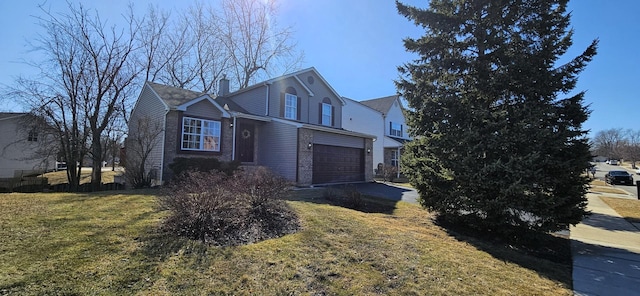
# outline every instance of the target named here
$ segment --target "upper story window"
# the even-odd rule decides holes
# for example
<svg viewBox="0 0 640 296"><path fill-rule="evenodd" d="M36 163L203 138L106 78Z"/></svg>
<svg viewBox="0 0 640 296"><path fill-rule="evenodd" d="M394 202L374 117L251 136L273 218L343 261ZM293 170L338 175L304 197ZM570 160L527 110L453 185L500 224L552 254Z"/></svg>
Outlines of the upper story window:
<svg viewBox="0 0 640 296"><path fill-rule="evenodd" d="M220 151L220 137L221 125L220 121L213 121L187 117L183 117L183 122L181 146L182 150L207 151Z"/></svg>
<svg viewBox="0 0 640 296"><path fill-rule="evenodd" d="M333 107L329 98L324 98L321 104L320 105L320 112L321 112L320 116L321 124L324 125L329 126L333 126Z"/></svg>
<svg viewBox="0 0 640 296"><path fill-rule="evenodd" d="M38 132L34 129L33 129L29 131L27 140L30 142L34 142L38 141Z"/></svg>
<svg viewBox="0 0 640 296"><path fill-rule="evenodd" d="M297 104L297 96L289 93L285 93L285 111L284 118L296 120L297 118L298 110L299 106Z"/></svg>
<svg viewBox="0 0 640 296"><path fill-rule="evenodd" d="M402 125L398 123L390 122L390 132L389 134L390 136L403 137L403 127Z"/></svg>

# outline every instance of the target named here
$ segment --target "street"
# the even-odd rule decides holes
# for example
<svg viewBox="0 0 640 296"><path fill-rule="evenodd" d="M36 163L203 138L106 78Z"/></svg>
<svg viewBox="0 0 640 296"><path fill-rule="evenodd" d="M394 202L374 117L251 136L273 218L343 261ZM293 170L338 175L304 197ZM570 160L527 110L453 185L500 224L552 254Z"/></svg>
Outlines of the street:
<svg viewBox="0 0 640 296"><path fill-rule="evenodd" d="M624 191L628 193L632 196L637 199L638 198L637 193L637 189L635 185L635 181L640 180L640 175L636 175L633 171L617 165L609 165L603 162L596 162L596 178L604 181L604 177L607 172L613 170L625 170L632 174L634 179L634 186L624 185L612 185L613 187Z"/></svg>

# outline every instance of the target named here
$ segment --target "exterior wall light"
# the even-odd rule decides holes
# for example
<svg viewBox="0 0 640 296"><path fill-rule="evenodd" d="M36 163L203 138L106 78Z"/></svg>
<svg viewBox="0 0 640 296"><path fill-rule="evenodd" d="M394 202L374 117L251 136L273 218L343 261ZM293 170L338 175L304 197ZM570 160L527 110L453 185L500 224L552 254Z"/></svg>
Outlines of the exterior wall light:
<svg viewBox="0 0 640 296"><path fill-rule="evenodd" d="M311 149L312 148L312 144L310 141L307 146L308 149Z"/></svg>
<svg viewBox="0 0 640 296"><path fill-rule="evenodd" d="M367 148L367 153L370 154L371 152L371 148Z"/></svg>

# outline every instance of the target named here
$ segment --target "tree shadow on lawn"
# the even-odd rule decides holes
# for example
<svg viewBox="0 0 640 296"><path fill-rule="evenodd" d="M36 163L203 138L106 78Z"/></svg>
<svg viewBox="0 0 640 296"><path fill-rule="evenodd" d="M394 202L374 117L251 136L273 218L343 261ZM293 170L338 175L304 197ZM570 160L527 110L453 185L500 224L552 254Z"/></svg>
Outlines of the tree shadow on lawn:
<svg viewBox="0 0 640 296"><path fill-rule="evenodd" d="M396 208L397 200L391 200L375 196L368 195L360 192L349 186L342 185L305 189L299 189L291 191L288 196L284 200L309 202L317 204L324 204L346 208L366 213L371 213L392 214Z"/></svg>
<svg viewBox="0 0 640 296"><path fill-rule="evenodd" d="M461 225L455 224L436 218L434 222L443 228L446 232L457 240L466 242L500 260L513 263L536 272L541 276L561 283L566 287L572 289L572 273L573 263L571 249L571 240L567 237L557 234L542 234L532 233L524 235L520 234L527 239L508 238L500 237L488 231L484 232Z"/></svg>

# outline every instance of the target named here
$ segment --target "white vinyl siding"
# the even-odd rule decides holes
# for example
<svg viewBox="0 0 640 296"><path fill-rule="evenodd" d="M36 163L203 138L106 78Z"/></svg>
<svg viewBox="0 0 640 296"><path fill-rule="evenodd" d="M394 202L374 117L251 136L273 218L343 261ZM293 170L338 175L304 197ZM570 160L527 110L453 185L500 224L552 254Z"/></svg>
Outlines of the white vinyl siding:
<svg viewBox="0 0 640 296"><path fill-rule="evenodd" d="M132 140L136 138L138 133L144 133L145 131L139 129L139 125L140 121L147 121L147 125L155 129L165 130L165 117L166 111L165 106L160 98L158 98L149 85L145 85L131 114L129 122L129 138ZM165 131L161 131L161 134L155 139L153 143L148 143L153 147L149 155L145 164L146 170L155 169L159 169L162 174L156 177L158 182L164 177L162 172L164 152ZM127 157L133 157L131 152Z"/></svg>
<svg viewBox="0 0 640 296"><path fill-rule="evenodd" d="M211 121L187 117L183 117L182 140L182 150L211 151L220 152L220 131L221 125L219 121Z"/></svg>

